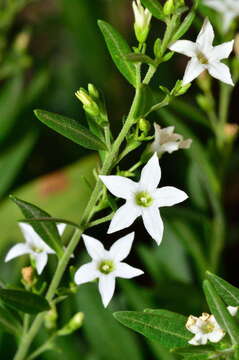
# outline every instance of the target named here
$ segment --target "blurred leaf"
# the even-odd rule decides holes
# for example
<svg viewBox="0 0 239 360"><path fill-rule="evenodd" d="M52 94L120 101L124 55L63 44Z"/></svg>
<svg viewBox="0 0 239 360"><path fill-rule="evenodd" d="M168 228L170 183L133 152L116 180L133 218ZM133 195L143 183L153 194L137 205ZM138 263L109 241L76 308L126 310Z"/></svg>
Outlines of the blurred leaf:
<svg viewBox="0 0 239 360"><path fill-rule="evenodd" d="M1 90L0 95L0 129L1 127L0 136L0 143L4 141L11 130L15 123L16 117L18 114L21 104L21 97L23 86L23 80L21 76L16 76L12 79L8 80Z"/></svg>
<svg viewBox="0 0 239 360"><path fill-rule="evenodd" d="M239 335L239 330L238 325L235 319L231 315L227 309L225 304L217 293L217 292L213 285L207 280L205 280L203 284L203 287L206 298L210 309L212 313L215 317L220 326L227 332L230 337L233 344L237 344L238 343Z"/></svg>
<svg viewBox="0 0 239 360"><path fill-rule="evenodd" d="M239 289L235 287L223 279L216 275L209 272L207 272L207 277L213 285L215 288L217 292L222 298L228 306L239 306Z"/></svg>
<svg viewBox="0 0 239 360"><path fill-rule="evenodd" d="M36 314L40 312L46 311L50 309L50 307L47 301L42 297L38 295L25 291L21 290L5 289L0 288L0 299L8 306L12 307L17 310L27 313L32 314Z"/></svg>
<svg viewBox="0 0 239 360"><path fill-rule="evenodd" d="M3 308L1 305L0 307L0 327L1 327L6 331L14 335L17 335L21 329L21 327L15 316L6 308Z"/></svg>
<svg viewBox="0 0 239 360"><path fill-rule="evenodd" d="M4 195L8 189L9 189L17 175L33 146L35 142L37 137L36 133L31 131L27 133L17 142L12 146L1 153L0 158L0 197Z"/></svg>
<svg viewBox="0 0 239 360"><path fill-rule="evenodd" d="M205 184L203 180L197 165L196 166L194 162L191 162L189 166L188 173L188 184L191 202L192 200L200 210L206 210L208 206L208 200L205 187Z"/></svg>
<svg viewBox="0 0 239 360"><path fill-rule="evenodd" d="M45 242L61 257L63 253L63 248L61 238L59 234L55 223L51 222L35 222L31 225L37 233L43 240ZM21 210L23 214L26 218L32 218L51 217L48 213L36 206L25 201L19 199L15 197L11 196L11 198L15 203Z"/></svg>
<svg viewBox="0 0 239 360"><path fill-rule="evenodd" d="M186 345L191 336L189 332L186 330L185 325L187 319L182 315L177 314L166 310L153 310L149 309L144 312L127 311L123 311L114 313L115 318L124 325L145 336L152 340L157 341L165 347L172 349L173 348Z"/></svg>
<svg viewBox="0 0 239 360"><path fill-rule="evenodd" d="M190 359L195 360L200 360L213 359L213 355L215 355L215 351L213 347L209 345L204 345L202 346L190 346L179 348L174 349L173 352L174 353L177 355L181 356L182 358L190 360Z"/></svg>
<svg viewBox="0 0 239 360"><path fill-rule="evenodd" d="M208 121L207 117L201 112L199 110L195 105L190 104L190 102L177 98L175 98L170 104L170 108L172 108L176 113L180 115L184 118L188 119L193 122L195 122L207 127L209 130L210 128L210 124Z"/></svg>
<svg viewBox="0 0 239 360"><path fill-rule="evenodd" d="M100 360L120 360L125 359L138 360L142 360L143 357L141 352L140 345L135 339L135 335L118 324L113 317L111 311L103 308L97 288L97 284L88 284L81 287L77 297L77 309L79 309L85 313L85 318L84 325L82 329L91 346L91 347L98 356Z"/></svg>
<svg viewBox="0 0 239 360"><path fill-rule="evenodd" d="M25 107L29 106L37 100L39 96L49 83L49 73L45 70L40 70L32 79L25 92L23 98Z"/></svg>
<svg viewBox="0 0 239 360"><path fill-rule="evenodd" d="M136 69L135 65L128 61L127 61L126 57L131 51L129 46L120 33L109 24L105 21L99 20L98 24L103 35L108 49L113 60L118 69L124 76L128 80L130 84L136 87Z"/></svg>
<svg viewBox="0 0 239 360"><path fill-rule="evenodd" d="M76 143L86 148L94 150L105 150L107 149L104 143L98 138L94 135L86 128L81 125L73 119L57 114L49 112L42 110L35 110L34 112L37 118L43 123L52 129L71 140Z"/></svg>
<svg viewBox="0 0 239 360"><path fill-rule="evenodd" d="M142 0L143 5L150 10L150 11L153 15L155 17L160 20L163 20L165 16L164 17L163 9L161 5L158 0Z"/></svg>

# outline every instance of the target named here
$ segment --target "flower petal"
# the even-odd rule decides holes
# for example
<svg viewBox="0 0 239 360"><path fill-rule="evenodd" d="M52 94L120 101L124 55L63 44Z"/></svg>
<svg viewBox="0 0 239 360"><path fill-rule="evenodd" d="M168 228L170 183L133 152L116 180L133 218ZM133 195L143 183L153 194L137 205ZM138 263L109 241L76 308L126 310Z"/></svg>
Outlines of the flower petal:
<svg viewBox="0 0 239 360"><path fill-rule="evenodd" d="M236 316L236 315L238 311L238 306L228 306L227 309L231 315L232 316Z"/></svg>
<svg viewBox="0 0 239 360"><path fill-rule="evenodd" d="M157 153L154 153L154 154L143 168L141 174L139 185L142 190L150 191L156 189L160 181L161 177L161 169L159 163L158 156L157 158Z"/></svg>
<svg viewBox="0 0 239 360"><path fill-rule="evenodd" d="M112 298L113 295L115 290L115 277L114 277L110 275L104 275L99 278L99 289L104 307L108 307L107 306Z"/></svg>
<svg viewBox="0 0 239 360"><path fill-rule="evenodd" d="M215 62L213 63L208 65L208 71L212 77L213 77L227 84L234 86L234 84L231 76L229 67L226 65L220 62Z"/></svg>
<svg viewBox="0 0 239 360"><path fill-rule="evenodd" d="M223 13L223 30L225 34L229 29L232 22L239 14L239 8L236 13L236 11L234 12L228 11L228 10Z"/></svg>
<svg viewBox="0 0 239 360"><path fill-rule="evenodd" d="M143 222L146 229L152 238L156 241L158 245L160 244L162 239L164 226L158 209L155 207L151 206L143 211Z"/></svg>
<svg viewBox="0 0 239 360"><path fill-rule="evenodd" d="M5 261L6 262L10 261L11 260L16 257L31 253L31 249L30 248L27 244L21 243L14 245L9 251L6 256Z"/></svg>
<svg viewBox="0 0 239 360"><path fill-rule="evenodd" d="M95 263L94 262L90 262L81 266L76 272L74 278L75 283L78 285L84 284L85 283L90 282L96 279L99 275L99 274L96 269Z"/></svg>
<svg viewBox="0 0 239 360"><path fill-rule="evenodd" d="M205 345L207 342L207 336L205 335L197 334L189 341L188 342L189 344L197 346L200 345Z"/></svg>
<svg viewBox="0 0 239 360"><path fill-rule="evenodd" d="M168 186L166 186L155 190L155 205L156 203L158 207L171 206L172 206L185 200L189 197L187 195L185 192L174 187Z"/></svg>
<svg viewBox="0 0 239 360"><path fill-rule="evenodd" d="M195 56L197 48L195 43L191 41L187 40L178 40L169 46L169 48L170 50L175 52L180 53L189 57L191 57Z"/></svg>
<svg viewBox="0 0 239 360"><path fill-rule="evenodd" d="M117 210L112 220L111 221L108 231L108 233L112 233L128 227L130 226L141 213L140 207L136 205L131 202L127 202Z"/></svg>
<svg viewBox="0 0 239 360"><path fill-rule="evenodd" d="M232 41L226 42L224 43L214 47L211 53L210 58L210 62L215 61L217 61L228 58L233 49L234 41L235 40L230 40Z"/></svg>
<svg viewBox="0 0 239 360"><path fill-rule="evenodd" d="M204 4L209 7L210 7L215 10L219 12L223 12L222 13L226 11L226 3L224 1L220 0L204 0L203 3Z"/></svg>
<svg viewBox="0 0 239 360"><path fill-rule="evenodd" d="M222 329L218 329L213 331L207 335L209 340L214 343L220 342L219 341L225 336L225 332Z"/></svg>
<svg viewBox="0 0 239 360"><path fill-rule="evenodd" d="M88 254L90 255L92 259L97 260L101 259L104 255L106 251L105 251L104 247L100 241L94 238L87 235L82 235Z"/></svg>
<svg viewBox="0 0 239 360"><path fill-rule="evenodd" d="M212 44L214 39L214 31L212 26L207 17L204 22L200 32L196 40L196 42L200 47L200 48L203 52L207 53L208 50L212 48Z"/></svg>
<svg viewBox="0 0 239 360"><path fill-rule="evenodd" d="M37 274L38 273L40 275L45 267L47 263L48 257L47 253L45 252L41 252L43 253L35 254L34 255L36 263Z"/></svg>
<svg viewBox="0 0 239 360"><path fill-rule="evenodd" d="M122 176L117 176L112 175L108 176L99 176L100 178L107 188L114 196L125 199L131 199L134 192L137 186L137 184L133 181L132 180Z"/></svg>
<svg viewBox="0 0 239 360"><path fill-rule="evenodd" d="M197 58L192 58L188 63L184 74L183 81L183 85L186 85L191 82L201 74L205 69L205 67L199 62Z"/></svg>
<svg viewBox="0 0 239 360"><path fill-rule="evenodd" d="M130 279L137 276L142 275L144 272L141 270L131 266L123 262L120 262L117 266L115 273L114 273L116 277L122 277L120 278Z"/></svg>
<svg viewBox="0 0 239 360"><path fill-rule="evenodd" d="M57 228L60 236L62 236L66 227L66 224L62 223L58 224L57 223Z"/></svg>
<svg viewBox="0 0 239 360"><path fill-rule="evenodd" d="M135 233L133 232L121 238L114 243L111 247L109 251L109 255L113 257L115 261L120 261L126 258L128 255L131 249L134 238Z"/></svg>
<svg viewBox="0 0 239 360"><path fill-rule="evenodd" d="M28 244L31 246L33 246L42 250L48 253L54 254L56 252L48 246L35 231L32 226L26 223L19 223L20 228L27 243Z"/></svg>

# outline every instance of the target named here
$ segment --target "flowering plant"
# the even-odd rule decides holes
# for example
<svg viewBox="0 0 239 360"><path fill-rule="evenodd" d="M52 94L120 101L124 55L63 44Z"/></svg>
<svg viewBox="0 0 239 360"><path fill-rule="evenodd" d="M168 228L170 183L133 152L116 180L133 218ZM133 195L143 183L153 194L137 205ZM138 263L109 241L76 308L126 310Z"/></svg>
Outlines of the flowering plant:
<svg viewBox="0 0 239 360"><path fill-rule="evenodd" d="M183 242L179 249L193 260L196 280L204 280L203 287L210 313L203 312L201 316L185 316L169 310L148 308L143 311L116 311L113 317L126 326L160 344L159 357L163 352L161 345L171 350L174 356L186 359L239 359L239 325L237 317L239 302L239 290L215 274L218 270L226 234L226 224L221 197L224 180L225 165L235 143L237 128L228 134L228 110L233 87L239 76L239 65L238 54L232 57L235 33L233 25L238 14L237 5L228 1L223 6L230 6L230 16L223 16L224 21L222 42L214 41L216 31L208 14L200 23L199 33L195 42L182 39L190 28L198 11L203 13L208 6L222 13L220 1L193 1L192 7L187 7L183 0L167 0L162 4L157 0L136 0L131 3L134 20L133 26L137 45L131 48L121 34L110 24L100 19L98 24L113 62L127 82L133 87L134 95L128 115L123 117L122 126L116 137L112 130L112 121L101 93L93 84L89 84L87 90L81 87L75 94L83 108L87 123L83 125L77 120L41 109L34 110L36 118L45 125L83 148L98 152L97 164L94 170L94 185L85 179L90 189L90 195L79 222L53 216L38 206L15 196L10 198L21 211L24 218L18 222L26 243L13 244L6 254L5 263L27 254L31 265L22 269L21 289L2 285L0 289L1 308L0 313L2 321L18 340L18 347L13 360L32 360L44 354L46 350L53 349L58 338L75 333L84 323L84 315L80 308L64 326L58 326L57 319L61 304L72 295L80 294L84 283L97 281L101 300L104 307L108 307L115 292L116 278L122 278L129 283L131 278L147 276L147 270L130 265L135 263L135 257L126 264L123 260L132 253L136 255L141 233L128 229L137 220L143 223L142 231L157 243L151 242L151 250L142 250L146 265L148 251L160 253L162 246L168 247L164 234L171 231L175 236L168 236L168 240L175 237ZM196 79L200 92L196 97L201 115L193 115L211 133L213 154L222 159L222 167L219 172L211 163L197 137L167 109L182 105L180 98L191 90L191 82ZM174 159L175 152L183 148L192 159L188 186L175 187L174 183L158 187L161 178L166 179L170 166L163 167L161 160L167 156ZM185 68L184 74L170 88L165 86L159 75L164 63L170 64L176 52L191 58ZM211 235L205 246L199 237L194 235L186 221L177 221L185 215ZM163 24L164 29L150 50L148 41L153 18ZM91 260L78 267L78 248L81 238ZM44 327L51 335L31 353L31 347L37 334ZM44 281L43 275L48 267L48 255L56 260L54 273L49 283ZM104 224L108 226L107 235L125 230L125 236L117 235L116 240L111 247L105 244ZM215 79L220 85L219 108L214 97L212 83ZM192 212L184 206L190 201L194 202L196 211ZM93 234L98 228L102 229L98 241ZM67 230L72 231L65 246L64 240ZM134 304L141 300L138 292L134 297ZM147 267L152 269L154 265L150 259ZM159 124L155 120L159 114L161 120ZM167 221L176 213L172 223ZM176 174L176 160L172 167ZM157 267L151 271L157 274ZM154 81L158 84L155 90Z"/></svg>

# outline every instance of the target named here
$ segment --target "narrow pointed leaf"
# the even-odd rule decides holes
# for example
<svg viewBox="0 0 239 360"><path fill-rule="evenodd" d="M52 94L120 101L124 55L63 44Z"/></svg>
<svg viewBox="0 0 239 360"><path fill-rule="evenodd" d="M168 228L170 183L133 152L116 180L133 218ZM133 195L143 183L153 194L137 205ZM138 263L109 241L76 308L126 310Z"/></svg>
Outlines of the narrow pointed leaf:
<svg viewBox="0 0 239 360"><path fill-rule="evenodd" d="M60 256L63 254L62 244L61 242L61 238L59 234L55 222L39 222L35 221L32 225L34 229L43 240ZM27 219L38 218L52 218L48 213L36 206L12 196L10 197L13 201L21 210L23 214Z"/></svg>
<svg viewBox="0 0 239 360"><path fill-rule="evenodd" d="M3 308L1 305L0 308L0 328L1 328L10 333L14 335L16 335L20 332L21 328L20 324L15 317L11 312L11 311L6 308Z"/></svg>
<svg viewBox="0 0 239 360"><path fill-rule="evenodd" d="M97 137L91 133L88 129L81 125L75 120L61 115L38 109L34 111L37 118L43 123L60 134L64 136L79 145L88 149L95 150L105 150L107 149L104 143Z"/></svg>
<svg viewBox="0 0 239 360"><path fill-rule="evenodd" d="M108 49L113 61L117 67L124 77L128 80L130 84L136 87L136 68L134 64L126 59L126 57L131 51L131 50L127 43L120 33L109 24L105 21L99 20L98 24L103 35Z"/></svg>
<svg viewBox="0 0 239 360"><path fill-rule="evenodd" d="M165 347L172 349L181 346L186 346L191 337L190 333L186 330L185 325L187 319L182 315L177 314L169 311L163 310L148 310L144 312L126 311L118 312L114 313L115 318L124 325L145 336L151 340L155 340Z"/></svg>
<svg viewBox="0 0 239 360"><path fill-rule="evenodd" d="M215 288L217 292L222 298L228 306L239 306L239 289L230 284L226 281L212 273L208 272L207 273L207 277L211 283L212 283Z"/></svg>
<svg viewBox="0 0 239 360"><path fill-rule="evenodd" d="M227 309L225 304L217 293L217 292L213 285L207 280L205 280L203 286L204 292L210 309L220 326L227 332L230 337L233 344L237 344L239 337L239 329L236 321L234 317L233 318Z"/></svg>
<svg viewBox="0 0 239 360"><path fill-rule="evenodd" d="M31 218L20 220L19 221L19 222L23 222L33 224L35 223L36 224L40 222L43 222L57 224L61 223L69 225L77 228L82 229L79 225L74 222L60 218L48 217L43 217L39 218Z"/></svg>
<svg viewBox="0 0 239 360"><path fill-rule="evenodd" d="M164 17L163 9L160 3L159 4L159 0L141 0L144 6L151 12L153 16L160 20L164 20L165 16Z"/></svg>
<svg viewBox="0 0 239 360"><path fill-rule="evenodd" d="M172 38L172 42L174 42L179 39L187 32L190 27L191 26L196 14L194 11L190 11L182 23L177 30Z"/></svg>
<svg viewBox="0 0 239 360"><path fill-rule="evenodd" d="M0 288L0 300L5 304L19 311L26 313L32 314L36 314L40 312L46 311L50 309L50 307L47 301L42 297L38 295L25 291L21 290L5 289Z"/></svg>

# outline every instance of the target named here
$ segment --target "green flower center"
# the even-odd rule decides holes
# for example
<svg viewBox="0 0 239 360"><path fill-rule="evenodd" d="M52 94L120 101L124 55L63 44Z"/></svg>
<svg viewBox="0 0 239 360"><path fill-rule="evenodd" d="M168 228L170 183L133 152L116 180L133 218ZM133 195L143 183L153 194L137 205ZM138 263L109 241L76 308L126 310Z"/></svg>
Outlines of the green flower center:
<svg viewBox="0 0 239 360"><path fill-rule="evenodd" d="M200 63L203 64L208 64L208 60L205 55L201 52L200 51L197 53L197 57Z"/></svg>
<svg viewBox="0 0 239 360"><path fill-rule="evenodd" d="M108 274L115 270L114 263L110 260L105 260L101 262L100 261L98 269L101 273L106 274Z"/></svg>
<svg viewBox="0 0 239 360"><path fill-rule="evenodd" d="M151 196L148 192L143 191L138 193L137 193L135 197L136 204L143 207L147 207L151 206L153 202L153 198Z"/></svg>
<svg viewBox="0 0 239 360"><path fill-rule="evenodd" d="M42 253L43 251L43 249L35 247L36 246L32 246L32 251L34 251L36 253Z"/></svg>
<svg viewBox="0 0 239 360"><path fill-rule="evenodd" d="M204 333L209 333L213 332L214 328L214 325L209 322L208 322L204 324L203 324L201 328L201 329L203 332Z"/></svg>

